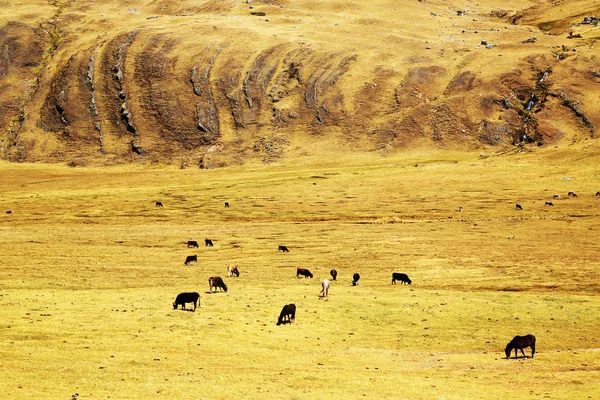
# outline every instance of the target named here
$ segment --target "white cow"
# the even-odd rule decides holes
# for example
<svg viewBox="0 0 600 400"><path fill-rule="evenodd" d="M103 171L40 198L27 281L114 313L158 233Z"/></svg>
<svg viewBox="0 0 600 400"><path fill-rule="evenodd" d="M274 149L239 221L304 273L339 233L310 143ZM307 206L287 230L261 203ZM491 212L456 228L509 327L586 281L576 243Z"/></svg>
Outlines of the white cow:
<svg viewBox="0 0 600 400"><path fill-rule="evenodd" d="M327 279L324 279L322 282L322 290L320 293L322 294L322 298L328 299L328 294L330 283L331 282Z"/></svg>

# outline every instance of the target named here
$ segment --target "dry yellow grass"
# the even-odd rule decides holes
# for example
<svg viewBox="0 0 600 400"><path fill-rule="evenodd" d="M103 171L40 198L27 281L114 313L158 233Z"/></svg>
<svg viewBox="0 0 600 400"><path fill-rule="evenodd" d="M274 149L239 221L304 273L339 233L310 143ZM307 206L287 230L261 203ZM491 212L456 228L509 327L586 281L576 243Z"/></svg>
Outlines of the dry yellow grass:
<svg viewBox="0 0 600 400"><path fill-rule="evenodd" d="M68 168L63 166L0 163L0 398L65 399L77 391L81 398L142 399L148 398L251 399L513 399L536 398L577 399L595 398L600 392L598 235L600 199L593 196L600 188L598 142L488 158L463 153L415 151L388 157L361 154L302 158L268 166L255 165L208 170L163 167ZM503 348L515 334L535 333L539 346L535 359L504 360ZM173 311L171 304L178 292L200 291L202 305L194 312ZM274 326L282 305L292 302L299 307L294 325ZM340 274L332 285L329 301L319 300L320 282L334 266ZM224 276L229 292L208 295L208 276ZM391 286L391 272L407 272L414 284ZM187 249L185 241L212 238L214 248ZM315 279L295 279L297 266L310 268ZM226 278L226 264L239 264L240 278ZM184 257L198 253L198 266L183 266ZM349 284L354 271L362 276L358 287ZM288 245L290 253L277 253L278 244ZM566 197L568 191L577 191L579 198Z"/></svg>

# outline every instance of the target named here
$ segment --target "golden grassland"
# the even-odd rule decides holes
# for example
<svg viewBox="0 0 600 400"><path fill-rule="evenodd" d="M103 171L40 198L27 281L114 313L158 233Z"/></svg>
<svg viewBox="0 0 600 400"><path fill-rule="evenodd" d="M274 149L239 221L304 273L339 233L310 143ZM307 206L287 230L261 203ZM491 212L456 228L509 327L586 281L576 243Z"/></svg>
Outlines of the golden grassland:
<svg viewBox="0 0 600 400"><path fill-rule="evenodd" d="M131 166L104 168L68 168L63 165L0 164L0 398L68 399L76 391L82 399L189 399L358 399L588 399L600 395L599 260L600 198L593 196L600 188L598 141L495 156L447 152L415 151L384 157L361 153L289 159L273 165L251 165L210 170ZM503 348L515 334L536 334L539 348L535 358L505 359ZM171 302L183 291L200 291L202 303L195 313L172 309ZM275 326L282 305L292 302L299 307L292 325ZM320 283L334 267L340 272L327 301L319 299ZM208 295L207 277L222 275L230 291ZM391 272L407 272L413 285L391 285ZM294 270L299 266L311 269L315 279L296 279ZM226 278L226 264L238 264L241 277ZM199 265L183 266L186 255L198 254ZM350 286L352 273L362 274L358 287ZM187 240L201 241L200 249L187 249ZM214 240L214 248L202 247L204 237ZM277 253L279 243L290 247L290 253ZM578 198L567 197L567 191L576 191Z"/></svg>

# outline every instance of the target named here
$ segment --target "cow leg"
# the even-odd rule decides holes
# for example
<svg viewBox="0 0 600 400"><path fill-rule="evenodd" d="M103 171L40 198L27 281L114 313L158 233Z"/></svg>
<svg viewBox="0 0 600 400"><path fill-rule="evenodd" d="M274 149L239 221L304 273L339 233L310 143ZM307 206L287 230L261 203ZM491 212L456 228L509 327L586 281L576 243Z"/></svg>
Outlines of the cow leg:
<svg viewBox="0 0 600 400"><path fill-rule="evenodd" d="M520 349L522 354L525 359L526 357L526 356L524 352L524 349L522 348Z"/></svg>
<svg viewBox="0 0 600 400"><path fill-rule="evenodd" d="M194 303L194 313L196 309L197 308L197 304L195 300Z"/></svg>

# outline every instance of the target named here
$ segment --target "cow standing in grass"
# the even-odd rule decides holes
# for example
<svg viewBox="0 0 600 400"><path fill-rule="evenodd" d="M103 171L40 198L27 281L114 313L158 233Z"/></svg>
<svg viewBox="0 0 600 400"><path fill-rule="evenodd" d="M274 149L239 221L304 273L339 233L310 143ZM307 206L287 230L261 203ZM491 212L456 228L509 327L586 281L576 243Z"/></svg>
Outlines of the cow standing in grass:
<svg viewBox="0 0 600 400"><path fill-rule="evenodd" d="M297 268L297 278L300 278L300 276L304 276L306 278L313 278L313 274L307 269L303 268Z"/></svg>
<svg viewBox="0 0 600 400"><path fill-rule="evenodd" d="M409 286L412 282L408 276L406 274L402 273L393 273L392 276L392 284L396 284L396 281L399 281L404 284L409 284Z"/></svg>
<svg viewBox="0 0 600 400"><path fill-rule="evenodd" d="M291 323L295 318L296 307L295 304L288 304L283 307L279 317L276 325L278 326L282 324Z"/></svg>
<svg viewBox="0 0 600 400"><path fill-rule="evenodd" d="M215 288L215 293L217 292L219 288L225 292L227 292L227 287L225 283L223 281L221 277L210 277L208 280L210 293L213 293L213 288Z"/></svg>
<svg viewBox="0 0 600 400"><path fill-rule="evenodd" d="M510 358L510 354L513 349L515 350L515 359L518 355L518 350L520 350L524 358L527 358L523 350L524 348L531 347L532 351L531 358L534 358L536 342L536 336L529 334L524 336L515 336L507 345L505 349L506 358Z"/></svg>
<svg viewBox="0 0 600 400"><path fill-rule="evenodd" d="M239 277L239 271L237 266L235 265L228 265L227 268L228 273L227 274L228 277L233 277L231 276Z"/></svg>
<svg viewBox="0 0 600 400"><path fill-rule="evenodd" d="M320 293L322 294L322 299L323 297L326 301L328 298L328 293L330 285L330 281L328 279L324 279L322 282L322 289Z"/></svg>
<svg viewBox="0 0 600 400"><path fill-rule="evenodd" d="M197 255L190 255L192 256L187 256L185 261L184 264L185 265L197 264Z"/></svg>
<svg viewBox="0 0 600 400"><path fill-rule="evenodd" d="M330 274L332 278L333 281L336 281L337 275L338 274L336 270L334 269L333 268L330 272Z"/></svg>
<svg viewBox="0 0 600 400"><path fill-rule="evenodd" d="M195 292L185 292L179 294L176 298L172 308L177 309L178 305L181 305L183 310L185 310L185 303L193 303L194 307L193 311L195 311L196 307L200 305L200 297L199 293Z"/></svg>

